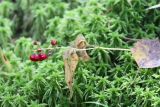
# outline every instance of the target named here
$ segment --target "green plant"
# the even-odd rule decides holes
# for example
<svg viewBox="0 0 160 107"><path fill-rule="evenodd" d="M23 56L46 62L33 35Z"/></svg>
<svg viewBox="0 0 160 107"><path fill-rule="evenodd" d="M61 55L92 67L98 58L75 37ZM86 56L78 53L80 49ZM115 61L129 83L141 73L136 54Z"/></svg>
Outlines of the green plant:
<svg viewBox="0 0 160 107"><path fill-rule="evenodd" d="M4 0L0 2L0 45L4 54L8 60L12 67L10 73L1 59L0 62L0 106L5 107L71 107L69 106L78 107L128 107L126 106L135 107L160 107L160 94L159 83L160 73L159 68L147 69L142 69L138 68L129 51L110 51L103 47L114 48L131 48L137 40L144 38L154 39L159 35L160 11L157 9L146 10L148 7L153 6L160 2L157 0ZM64 71L64 63L62 59L63 52L71 43L70 42L75 39L78 34L83 34L88 42L88 44L92 44L96 46L101 46L101 48L87 47L88 48L95 48L87 51L91 59L87 62L79 61L78 68L76 69L73 87L74 95L70 102L68 99L69 91L65 82ZM37 50L36 54L39 54L38 49L42 49L42 52L49 54L49 50L44 51L43 48L54 48L47 60L39 61L36 63L30 61L28 56L35 52L31 50ZM48 45L54 37L58 40L58 45L50 47ZM41 48L37 45L33 45L33 42L37 40L41 42Z"/></svg>
<svg viewBox="0 0 160 107"><path fill-rule="evenodd" d="M11 26L12 28L12 22L6 18L4 18L0 17L0 39L1 37L0 41L0 45L4 47L8 45L8 41L9 43L12 35L12 31Z"/></svg>

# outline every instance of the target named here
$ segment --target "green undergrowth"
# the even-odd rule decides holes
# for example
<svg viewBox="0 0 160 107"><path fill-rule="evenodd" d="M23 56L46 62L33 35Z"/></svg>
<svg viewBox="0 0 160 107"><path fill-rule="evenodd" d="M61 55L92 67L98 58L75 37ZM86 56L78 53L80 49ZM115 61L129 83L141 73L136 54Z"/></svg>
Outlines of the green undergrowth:
<svg viewBox="0 0 160 107"><path fill-rule="evenodd" d="M150 10L145 9L149 7L158 4L159 0L3 0L0 3L0 45L4 53L9 60L12 67L9 71L0 58L0 106L3 107L160 107L160 72L159 68L149 69L139 69L134 60L130 52L120 51L108 51L100 49L87 51L91 58L91 60L87 62L80 61L76 70L73 87L74 93L71 101L68 100L69 92L64 77L64 65L62 57L63 49L56 52L46 61L33 63L29 59L29 55L33 53L32 49L37 48L31 43L35 40L41 41L41 47L46 47L50 44L50 40L53 38L57 39L59 46L67 46L75 39L78 34L83 34L89 44L107 47L129 48L133 47L133 44L139 39L154 39L158 37L160 30L160 10L156 9Z"/></svg>

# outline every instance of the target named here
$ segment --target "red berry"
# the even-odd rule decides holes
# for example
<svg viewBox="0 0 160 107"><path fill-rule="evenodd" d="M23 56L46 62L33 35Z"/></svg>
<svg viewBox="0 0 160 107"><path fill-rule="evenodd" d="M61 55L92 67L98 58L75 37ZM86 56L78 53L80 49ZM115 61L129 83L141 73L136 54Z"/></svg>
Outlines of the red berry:
<svg viewBox="0 0 160 107"><path fill-rule="evenodd" d="M35 55L35 61L39 61L39 55Z"/></svg>
<svg viewBox="0 0 160 107"><path fill-rule="evenodd" d="M52 46L55 46L57 43L58 42L54 39L52 40L51 41Z"/></svg>
<svg viewBox="0 0 160 107"><path fill-rule="evenodd" d="M30 55L30 60L33 61L34 59L34 55Z"/></svg>
<svg viewBox="0 0 160 107"><path fill-rule="evenodd" d="M42 53L40 53L39 56L39 61L42 61L48 58L48 56L46 54Z"/></svg>
<svg viewBox="0 0 160 107"><path fill-rule="evenodd" d="M30 56L30 60L34 62L39 60L39 55L33 54Z"/></svg>

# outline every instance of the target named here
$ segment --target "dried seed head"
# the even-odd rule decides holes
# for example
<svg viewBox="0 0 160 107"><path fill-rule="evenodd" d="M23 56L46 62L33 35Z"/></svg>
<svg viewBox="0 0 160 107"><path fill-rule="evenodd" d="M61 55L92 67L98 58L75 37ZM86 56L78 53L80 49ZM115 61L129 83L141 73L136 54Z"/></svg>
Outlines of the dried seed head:
<svg viewBox="0 0 160 107"><path fill-rule="evenodd" d="M54 53L50 52L49 51L48 56L50 56Z"/></svg>
<svg viewBox="0 0 160 107"><path fill-rule="evenodd" d="M35 42L34 40L33 45L40 45L40 42L36 41Z"/></svg>
<svg viewBox="0 0 160 107"><path fill-rule="evenodd" d="M36 50L39 52L42 52L42 49L40 48Z"/></svg>

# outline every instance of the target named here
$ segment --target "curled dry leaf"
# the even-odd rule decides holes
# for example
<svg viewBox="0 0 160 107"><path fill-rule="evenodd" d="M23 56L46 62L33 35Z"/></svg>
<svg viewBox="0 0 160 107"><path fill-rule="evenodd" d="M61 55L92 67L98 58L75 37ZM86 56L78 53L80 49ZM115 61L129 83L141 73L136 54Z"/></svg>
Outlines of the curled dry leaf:
<svg viewBox="0 0 160 107"><path fill-rule="evenodd" d="M131 50L133 56L137 63L140 68L152 68L160 66L160 44L159 40L155 39L156 40L141 40L136 43L135 44L133 48Z"/></svg>
<svg viewBox="0 0 160 107"><path fill-rule="evenodd" d="M63 56L65 68L65 80L67 84L70 91L70 95L69 99L71 99L73 95L73 88L72 90L73 81L74 73L76 69L79 59L80 58L84 61L90 60L89 59L89 57L86 51L87 50L78 50L81 49L86 49L86 47L87 43L85 39L81 34L79 37L78 35L74 42L70 47L71 48L67 48L69 49L65 51Z"/></svg>
<svg viewBox="0 0 160 107"><path fill-rule="evenodd" d="M86 39L85 39L83 35L78 35L76 39L75 40L75 48L80 49L86 49L87 45ZM84 61L88 61L90 58L86 51L87 50L79 50L81 51L77 51L78 56Z"/></svg>
<svg viewBox="0 0 160 107"><path fill-rule="evenodd" d="M76 49L70 48L69 49L65 51L63 58L64 59L65 71L65 80L67 84L70 91L70 95L69 99L71 99L73 95L73 91L72 87L74 74L76 68L78 63L79 58L75 50Z"/></svg>

